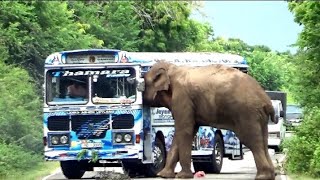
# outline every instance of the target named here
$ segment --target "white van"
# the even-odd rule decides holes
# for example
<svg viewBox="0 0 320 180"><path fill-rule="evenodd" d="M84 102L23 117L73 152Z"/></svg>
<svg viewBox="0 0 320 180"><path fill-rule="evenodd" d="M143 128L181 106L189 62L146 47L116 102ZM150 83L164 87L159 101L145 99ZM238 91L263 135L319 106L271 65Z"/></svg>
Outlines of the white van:
<svg viewBox="0 0 320 180"><path fill-rule="evenodd" d="M283 110L282 104L280 100L271 100L275 111L275 115L277 119L278 117L278 122L279 123L275 124L269 118L268 127L268 147L274 149L276 153L280 151L280 145L282 142L285 136L286 129L284 124L283 113L284 113Z"/></svg>

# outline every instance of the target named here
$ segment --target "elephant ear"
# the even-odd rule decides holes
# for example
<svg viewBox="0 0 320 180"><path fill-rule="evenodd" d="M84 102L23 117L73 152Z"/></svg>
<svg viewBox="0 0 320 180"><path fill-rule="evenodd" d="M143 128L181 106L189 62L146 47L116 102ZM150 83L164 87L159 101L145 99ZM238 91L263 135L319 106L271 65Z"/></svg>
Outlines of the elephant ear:
<svg viewBox="0 0 320 180"><path fill-rule="evenodd" d="M170 81L169 77L166 70L163 68L159 68L156 73L156 74L153 79L154 86L157 91L167 90L169 89Z"/></svg>

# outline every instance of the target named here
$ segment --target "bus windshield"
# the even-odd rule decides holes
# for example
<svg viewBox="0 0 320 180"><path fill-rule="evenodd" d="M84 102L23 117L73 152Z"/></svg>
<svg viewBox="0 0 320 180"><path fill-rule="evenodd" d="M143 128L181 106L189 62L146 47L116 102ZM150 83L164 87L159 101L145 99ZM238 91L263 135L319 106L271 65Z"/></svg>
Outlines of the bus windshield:
<svg viewBox="0 0 320 180"><path fill-rule="evenodd" d="M135 100L136 90L136 86L133 80L135 77L135 72L133 68L128 68L124 69L108 69L109 73L105 74L93 75L92 92L92 102L97 104L98 103L133 103L136 99Z"/></svg>
<svg viewBox="0 0 320 180"><path fill-rule="evenodd" d="M123 103L131 103L135 102L136 88L134 81L135 76L135 72L134 68L119 69L113 68L107 68L109 69L89 70L74 69L70 70L51 70L47 71L46 78L46 99L48 104L84 104L88 103L89 99L89 90L91 89L92 102L96 104Z"/></svg>
<svg viewBox="0 0 320 180"><path fill-rule="evenodd" d="M67 76L70 74L74 74L77 70L64 71L62 70L49 70L46 75L46 99L48 104L84 104L88 102L88 85L89 79L87 75Z"/></svg>

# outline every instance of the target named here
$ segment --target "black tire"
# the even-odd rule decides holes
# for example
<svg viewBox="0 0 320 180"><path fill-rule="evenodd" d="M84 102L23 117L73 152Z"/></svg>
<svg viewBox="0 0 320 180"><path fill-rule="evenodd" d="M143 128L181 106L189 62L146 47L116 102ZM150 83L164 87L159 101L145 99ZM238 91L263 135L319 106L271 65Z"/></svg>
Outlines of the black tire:
<svg viewBox="0 0 320 180"><path fill-rule="evenodd" d="M147 164L145 168L144 174L148 177L156 177L158 172L159 172L164 168L166 160L166 152L164 144L159 138L156 138L155 145L153 151L155 160L154 158L154 162L156 163L151 164ZM156 155L159 154L158 156Z"/></svg>
<svg viewBox="0 0 320 180"><path fill-rule="evenodd" d="M60 161L60 166L65 177L69 179L81 179L85 172L81 165L81 162L77 161Z"/></svg>
<svg viewBox="0 0 320 180"><path fill-rule="evenodd" d="M220 135L219 134L215 134L214 142L214 146L212 155L210 157L211 162L193 162L193 164L195 172L199 171L203 171L206 173L213 173L217 174L221 172L221 170L223 162L224 150L223 141Z"/></svg>
<svg viewBox="0 0 320 180"><path fill-rule="evenodd" d="M273 148L275 152L276 153L280 153L281 152L281 148L278 146L274 146Z"/></svg>
<svg viewBox="0 0 320 180"><path fill-rule="evenodd" d="M153 157L157 159L155 159L155 163L151 164L141 164L140 162L136 161L122 161L123 172L124 171L131 179L140 175L144 175L147 177L156 177L157 173L161 171L164 167L165 166L166 154L164 145L162 141L158 138L156 138L155 145L153 150L154 154L158 153L160 154L159 157ZM157 161L160 161L158 164Z"/></svg>
<svg viewBox="0 0 320 180"><path fill-rule="evenodd" d="M137 161L122 161L122 168L125 174L126 174L131 178L137 177L137 176L141 175L141 174L144 169L143 170L143 165L141 164Z"/></svg>
<svg viewBox="0 0 320 180"><path fill-rule="evenodd" d="M243 160L244 156L243 147L242 143L240 141L240 156L239 160Z"/></svg>

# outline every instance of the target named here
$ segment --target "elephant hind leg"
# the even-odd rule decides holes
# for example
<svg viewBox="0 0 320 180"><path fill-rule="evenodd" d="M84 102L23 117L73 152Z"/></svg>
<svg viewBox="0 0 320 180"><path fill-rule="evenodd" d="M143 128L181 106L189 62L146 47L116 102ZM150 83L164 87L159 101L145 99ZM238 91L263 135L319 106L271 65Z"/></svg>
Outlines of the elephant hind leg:
<svg viewBox="0 0 320 180"><path fill-rule="evenodd" d="M274 166L271 159L268 149L268 126L266 122L266 125L265 125L261 127L262 129L263 137L265 148L266 155L269 165L269 166L273 168L273 171L275 174L276 175L274 168Z"/></svg>
<svg viewBox="0 0 320 180"><path fill-rule="evenodd" d="M271 180L275 179L274 168L272 164L272 162L268 153L267 145L265 140L263 131L260 126L258 126L254 128L246 128L249 130L239 132L239 137L242 142L252 151L256 165L257 169L257 174L255 178L256 179L267 180Z"/></svg>

